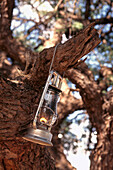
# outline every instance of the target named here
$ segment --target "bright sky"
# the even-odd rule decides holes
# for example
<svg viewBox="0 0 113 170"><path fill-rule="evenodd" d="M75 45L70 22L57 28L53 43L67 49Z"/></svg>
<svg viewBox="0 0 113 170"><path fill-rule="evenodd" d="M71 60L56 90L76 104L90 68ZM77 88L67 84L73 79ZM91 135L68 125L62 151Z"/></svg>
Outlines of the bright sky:
<svg viewBox="0 0 113 170"><path fill-rule="evenodd" d="M71 150L70 150L68 154L70 155L66 157L68 158L67 159L71 162L72 166L76 167L77 169L78 170L89 170L90 166L90 162L89 157L90 153L87 152L86 154L83 150L83 149L80 148L78 149L76 154L73 154Z"/></svg>

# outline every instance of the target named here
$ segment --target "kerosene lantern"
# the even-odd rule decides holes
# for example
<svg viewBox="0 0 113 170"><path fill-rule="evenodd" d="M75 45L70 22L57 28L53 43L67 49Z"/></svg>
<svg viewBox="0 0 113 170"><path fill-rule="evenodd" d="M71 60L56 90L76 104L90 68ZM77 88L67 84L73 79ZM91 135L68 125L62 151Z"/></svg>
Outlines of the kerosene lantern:
<svg viewBox="0 0 113 170"><path fill-rule="evenodd" d="M23 137L25 139L32 142L39 144L48 146L52 146L51 139L52 139L51 128L53 126L57 119L57 104L61 91L62 77L55 71L51 70L53 62L54 59L57 46L56 46L51 64L48 77L42 94L37 111L35 117L33 121L33 127L29 129L28 133Z"/></svg>

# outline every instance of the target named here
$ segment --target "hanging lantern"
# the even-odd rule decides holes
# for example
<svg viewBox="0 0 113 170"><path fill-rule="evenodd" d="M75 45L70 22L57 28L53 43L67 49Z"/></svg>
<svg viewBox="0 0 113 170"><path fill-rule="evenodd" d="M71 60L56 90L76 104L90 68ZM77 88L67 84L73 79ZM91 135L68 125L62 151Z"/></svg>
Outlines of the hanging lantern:
<svg viewBox="0 0 113 170"><path fill-rule="evenodd" d="M53 62L55 55L56 47L55 49L52 61L49 72L49 75L44 88L39 104L35 117L33 122L33 126L23 138L26 140L43 145L52 146L51 139L52 139L51 128L53 126L57 119L57 104L61 90L62 77L56 72L52 70L51 70Z"/></svg>

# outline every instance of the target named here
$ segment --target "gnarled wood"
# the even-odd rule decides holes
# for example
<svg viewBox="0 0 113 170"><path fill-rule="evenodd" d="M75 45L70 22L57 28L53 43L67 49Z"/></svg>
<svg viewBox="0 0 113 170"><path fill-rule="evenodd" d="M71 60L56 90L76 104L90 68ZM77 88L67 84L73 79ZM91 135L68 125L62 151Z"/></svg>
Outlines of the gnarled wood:
<svg viewBox="0 0 113 170"><path fill-rule="evenodd" d="M102 103L101 92L100 88L95 81L94 82L93 75L92 76L91 71L89 71L87 66L83 62L82 66L79 70L77 69L69 69L71 70L67 71L67 75L70 81L77 84L76 85L80 88L80 93L81 95L88 113L90 116L91 121L95 127L100 126L101 123L103 122L102 117Z"/></svg>
<svg viewBox="0 0 113 170"><path fill-rule="evenodd" d="M66 74L70 80L71 81L77 85L80 89L80 93L84 102L84 105L88 113L90 120L94 127L96 127L97 133L97 143L94 150L92 152L90 157L91 163L91 170L100 170L98 169L108 170L106 169L112 170L113 168L113 164L111 163L113 159L113 87L108 93L107 91L106 95L102 95L100 85L95 81L94 80L92 74L84 63L80 65L83 66L78 68L79 69L72 69L68 70ZM111 70L107 69L108 72L105 70L104 74L111 74Z"/></svg>
<svg viewBox="0 0 113 170"><path fill-rule="evenodd" d="M24 89L22 84L18 82L14 83L1 78L0 81L0 158L1 162L0 165L0 169L37 169L41 170L46 169L55 169L55 166L50 154L47 152L46 148L26 141L22 139L22 137L27 127L30 126L30 122L32 122L34 110L35 110L37 105L35 107L35 105L39 99L40 95L38 91L31 89L30 86L29 86Z"/></svg>

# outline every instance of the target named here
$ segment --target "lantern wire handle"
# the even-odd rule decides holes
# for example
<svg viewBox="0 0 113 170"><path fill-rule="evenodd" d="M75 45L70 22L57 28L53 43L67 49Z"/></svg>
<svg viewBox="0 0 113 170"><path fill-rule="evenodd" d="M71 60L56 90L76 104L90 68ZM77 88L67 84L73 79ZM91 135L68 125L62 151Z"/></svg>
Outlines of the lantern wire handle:
<svg viewBox="0 0 113 170"><path fill-rule="evenodd" d="M33 128L36 129L37 115L38 117L39 110L42 105L44 96L45 96L46 92L48 88L50 79L51 79L52 75L51 70L52 72L51 68L52 69L53 64L56 52L56 50L59 44L58 43L55 47L53 56L49 70L49 75L45 85L44 90L42 94L42 96L40 100L39 105L36 112L35 117L33 121Z"/></svg>
<svg viewBox="0 0 113 170"><path fill-rule="evenodd" d="M51 63L49 70L49 74L52 68L55 56L56 52L56 50L58 46L60 43L56 45L54 51L53 57Z"/></svg>

